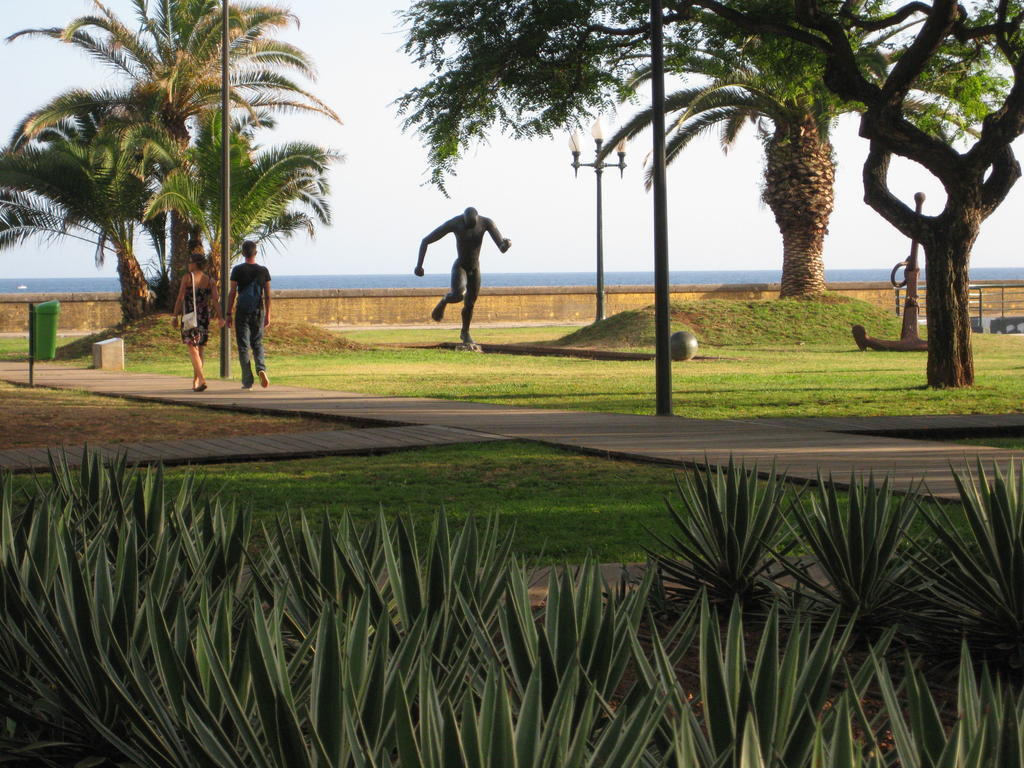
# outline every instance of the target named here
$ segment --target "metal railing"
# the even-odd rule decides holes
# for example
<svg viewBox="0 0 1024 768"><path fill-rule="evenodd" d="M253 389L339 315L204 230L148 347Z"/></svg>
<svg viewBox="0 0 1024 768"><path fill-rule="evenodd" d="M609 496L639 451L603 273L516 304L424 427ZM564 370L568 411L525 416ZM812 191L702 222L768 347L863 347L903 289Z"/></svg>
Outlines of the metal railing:
<svg viewBox="0 0 1024 768"><path fill-rule="evenodd" d="M978 283L969 285L969 309L972 319L976 320L976 327L982 328L994 318L1009 317L1024 317L1024 281L1001 283ZM904 298L904 288L895 288L895 307L897 316L901 315ZM919 288L920 302L920 318L926 319L926 301L927 285Z"/></svg>

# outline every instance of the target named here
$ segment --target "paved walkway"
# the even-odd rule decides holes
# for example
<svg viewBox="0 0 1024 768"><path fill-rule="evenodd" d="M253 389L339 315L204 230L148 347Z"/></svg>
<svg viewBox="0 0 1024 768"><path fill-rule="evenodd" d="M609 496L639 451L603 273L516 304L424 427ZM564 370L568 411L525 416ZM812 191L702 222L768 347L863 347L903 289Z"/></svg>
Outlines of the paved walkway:
<svg viewBox="0 0 1024 768"><path fill-rule="evenodd" d="M758 419L757 423L763 425L792 427L833 432L901 436L913 434L931 435L980 433L995 434L1002 432L1018 434L1024 430L1024 413L1010 414L965 414L943 415L917 415L874 417L804 417L769 419Z"/></svg>
<svg viewBox="0 0 1024 768"><path fill-rule="evenodd" d="M1021 455L998 449L883 437L862 433L832 432L785 420L723 421L523 408L458 401L390 397L282 386L243 393L234 382L210 381L210 389L201 394L191 393L184 378L153 374L128 374L41 364L36 370L36 381L41 385L144 400L284 414L318 415L380 426L422 426L445 427L507 438L530 440L603 456L687 466L707 461L723 465L731 458L758 466L766 474L772 466L792 479L814 481L820 473L845 482L851 475L891 475L898 490L910 490L923 479L934 494L945 497L957 496L951 470L975 470L979 458L986 466L995 463L1004 466ZM0 363L0 379L25 383L28 374L24 363Z"/></svg>

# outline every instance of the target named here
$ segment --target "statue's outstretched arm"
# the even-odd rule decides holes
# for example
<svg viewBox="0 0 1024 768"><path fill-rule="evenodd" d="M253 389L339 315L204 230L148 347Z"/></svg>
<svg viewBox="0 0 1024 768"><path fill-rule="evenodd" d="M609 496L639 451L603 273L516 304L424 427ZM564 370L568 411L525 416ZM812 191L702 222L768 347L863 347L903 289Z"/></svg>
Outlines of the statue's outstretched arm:
<svg viewBox="0 0 1024 768"><path fill-rule="evenodd" d="M494 242L500 250L503 253L507 252L511 246L511 240L507 238L503 238L493 221L494 220L486 219L486 229Z"/></svg>
<svg viewBox="0 0 1024 768"><path fill-rule="evenodd" d="M446 222L427 235L421 242L416 266L413 272L418 276L423 276L423 265L427 251L428 246L454 231L454 219Z"/></svg>

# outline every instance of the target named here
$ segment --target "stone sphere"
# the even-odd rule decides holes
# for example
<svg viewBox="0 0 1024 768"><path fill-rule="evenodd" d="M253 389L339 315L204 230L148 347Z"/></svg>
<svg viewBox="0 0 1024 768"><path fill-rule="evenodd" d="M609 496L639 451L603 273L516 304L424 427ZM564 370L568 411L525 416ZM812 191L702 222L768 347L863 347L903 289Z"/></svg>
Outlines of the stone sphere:
<svg viewBox="0 0 1024 768"><path fill-rule="evenodd" d="M698 350L698 342L696 337L691 332L681 331L672 334L670 337L670 352L672 360L677 361L684 361L691 360L696 354Z"/></svg>

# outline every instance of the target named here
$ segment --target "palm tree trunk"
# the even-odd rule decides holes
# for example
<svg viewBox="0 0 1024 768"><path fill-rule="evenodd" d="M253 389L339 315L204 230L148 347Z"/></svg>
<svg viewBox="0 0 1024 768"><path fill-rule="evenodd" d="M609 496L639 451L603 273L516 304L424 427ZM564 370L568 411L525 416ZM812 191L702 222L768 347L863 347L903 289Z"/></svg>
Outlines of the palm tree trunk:
<svg viewBox="0 0 1024 768"><path fill-rule="evenodd" d="M225 287L220 285L221 271L221 243L218 235L215 242L211 244L208 262L205 269L206 272L217 286L222 296L225 295Z"/></svg>
<svg viewBox="0 0 1024 768"><path fill-rule="evenodd" d="M178 292L180 282L188 270L189 244L194 227L181 213L173 210L169 212L171 256L170 261L170 288L169 293L172 303ZM165 126L177 143L182 163L186 162L185 158L191 139L186 122L181 118L165 119Z"/></svg>
<svg viewBox="0 0 1024 768"><path fill-rule="evenodd" d="M783 240L783 261L780 298L814 296L825 292L823 245L834 203L835 166L831 143L821 140L815 128L804 126L794 131L778 130L767 145L764 199L773 212Z"/></svg>
<svg viewBox="0 0 1024 768"><path fill-rule="evenodd" d="M170 226L170 247L171 253L169 273L170 283L169 295L172 302L177 295L179 285L188 268L189 244L192 228L190 224L179 212L171 210L169 214Z"/></svg>
<svg viewBox="0 0 1024 768"><path fill-rule="evenodd" d="M145 315L149 301L149 287L142 269L132 251L119 246L116 251L118 263L117 270L121 286L121 298L122 320L126 322L137 320Z"/></svg>

